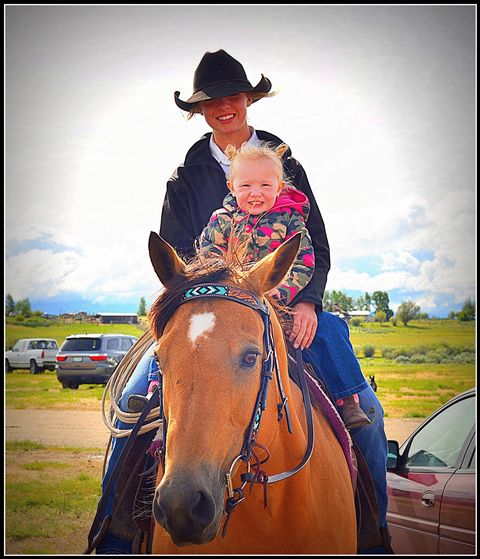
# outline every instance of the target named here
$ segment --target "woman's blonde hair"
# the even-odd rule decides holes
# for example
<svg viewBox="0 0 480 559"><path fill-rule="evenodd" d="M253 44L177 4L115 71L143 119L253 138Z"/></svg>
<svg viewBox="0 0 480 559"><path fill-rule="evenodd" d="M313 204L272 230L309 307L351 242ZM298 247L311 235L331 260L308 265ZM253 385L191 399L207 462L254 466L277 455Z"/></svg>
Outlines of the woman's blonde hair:
<svg viewBox="0 0 480 559"><path fill-rule="evenodd" d="M238 149L230 143L226 148L225 153L230 160L230 169L229 182L233 181L236 165L240 162L246 160L268 159L272 162L275 168L278 178L289 185L288 181L283 169L282 156L289 149L287 145L283 143L278 146L268 142L263 142L258 146L247 145L246 142Z"/></svg>

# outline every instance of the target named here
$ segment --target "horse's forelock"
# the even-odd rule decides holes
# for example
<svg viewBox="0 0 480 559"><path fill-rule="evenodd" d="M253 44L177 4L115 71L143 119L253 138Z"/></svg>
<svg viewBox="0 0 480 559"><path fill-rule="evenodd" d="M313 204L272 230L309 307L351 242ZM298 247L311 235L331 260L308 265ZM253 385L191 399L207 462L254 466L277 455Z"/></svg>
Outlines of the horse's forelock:
<svg viewBox="0 0 480 559"><path fill-rule="evenodd" d="M216 283L224 281L235 281L236 277L235 270L222 259L217 257L205 258L196 257L187 264L185 275L179 275L172 280L168 288L163 290L152 305L148 314L148 320L150 331L156 340L160 338L167 323L174 312L178 307L185 291L199 283Z"/></svg>
<svg viewBox="0 0 480 559"><path fill-rule="evenodd" d="M152 305L148 314L148 323L152 335L157 341L162 335L165 327L172 315L178 307L185 291L199 283L215 283L226 281L237 283L242 283L244 287L253 289L245 279L245 265L241 265L238 260L230 253L224 258L211 254L206 254L199 251L186 265L185 274L179 275L171 281L169 288L162 291ZM267 296L277 316L282 324L290 324L291 320L290 310L273 298Z"/></svg>

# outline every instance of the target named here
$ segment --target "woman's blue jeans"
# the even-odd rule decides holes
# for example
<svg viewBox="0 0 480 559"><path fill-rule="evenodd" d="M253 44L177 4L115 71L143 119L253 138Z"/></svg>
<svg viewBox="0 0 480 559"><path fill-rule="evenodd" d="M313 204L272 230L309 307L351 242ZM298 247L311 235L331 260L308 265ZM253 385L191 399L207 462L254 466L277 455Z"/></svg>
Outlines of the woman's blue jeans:
<svg viewBox="0 0 480 559"><path fill-rule="evenodd" d="M149 382L148 377L149 368L153 349L155 344L152 344L140 360L135 370L131 376L124 389L118 404L122 411L128 412L128 398L130 394L147 394ZM131 554L131 542L107 535L104 540L100 543L96 551L97 554ZM122 450L126 443L127 437L120 438L112 438L112 442L110 454L105 475L102 481L102 492L104 492L113 470ZM110 515L112 511L113 500L116 490L116 486L113 486L105 510L105 516ZM123 429L132 429L134 424L128 424L116 419L115 427Z"/></svg>
<svg viewBox="0 0 480 559"><path fill-rule="evenodd" d="M368 464L375 485L379 517L379 527L386 527L387 491L386 476L387 443L384 427L384 412L382 406L363 374L350 342L348 326L345 321L328 312L317 312L318 324L314 339L310 347L303 352L304 360L312 365L316 373L334 400L358 393L361 407L371 421L371 424L350 430L350 434L356 441ZM146 394L148 389L148 370L152 347L145 354L123 390L119 405L123 411L128 411L128 398L130 394ZM107 468L102 485L104 489L113 468L126 441L126 438L114 438ZM132 425L118 422L120 428L132 428ZM111 512L111 502L106 512ZM102 552L98 548L97 553Z"/></svg>
<svg viewBox="0 0 480 559"><path fill-rule="evenodd" d="M351 429L350 433L360 449L369 467L375 485L380 527L386 527L387 498L386 465L388 445L384 427L384 411L380 402L363 375L349 338L349 328L345 321L329 312L317 312L318 324L314 339L310 347L303 351L304 360L312 365L319 379L325 386L334 401L341 398L357 393L359 397L360 406L371 421L369 425Z"/></svg>

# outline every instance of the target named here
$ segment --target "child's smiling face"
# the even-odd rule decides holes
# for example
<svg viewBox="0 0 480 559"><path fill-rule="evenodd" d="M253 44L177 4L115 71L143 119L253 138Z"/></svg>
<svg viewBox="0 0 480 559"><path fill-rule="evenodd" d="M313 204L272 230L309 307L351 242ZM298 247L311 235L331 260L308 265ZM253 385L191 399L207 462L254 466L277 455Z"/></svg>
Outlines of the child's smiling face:
<svg viewBox="0 0 480 559"><path fill-rule="evenodd" d="M284 186L282 178L278 176L278 172L273 162L265 157L251 159L246 159L236 162L232 180L226 182L236 199L239 207L244 211L254 215L258 215L271 209Z"/></svg>

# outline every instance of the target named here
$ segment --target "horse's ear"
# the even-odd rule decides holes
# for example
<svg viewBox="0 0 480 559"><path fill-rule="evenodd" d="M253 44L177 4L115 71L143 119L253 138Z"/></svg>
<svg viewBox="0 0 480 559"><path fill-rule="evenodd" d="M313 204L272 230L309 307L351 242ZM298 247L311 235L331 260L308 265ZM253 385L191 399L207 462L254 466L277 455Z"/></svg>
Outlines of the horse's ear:
<svg viewBox="0 0 480 559"><path fill-rule="evenodd" d="M297 233L287 241L281 245L274 251L255 264L250 270L247 275L246 281L257 293L262 295L279 285L288 273L298 253L301 240L301 233Z"/></svg>
<svg viewBox="0 0 480 559"><path fill-rule="evenodd" d="M154 269L157 275L164 286L168 287L176 276L184 274L185 268L185 264L177 254L174 248L156 233L151 231L148 242L150 258Z"/></svg>

